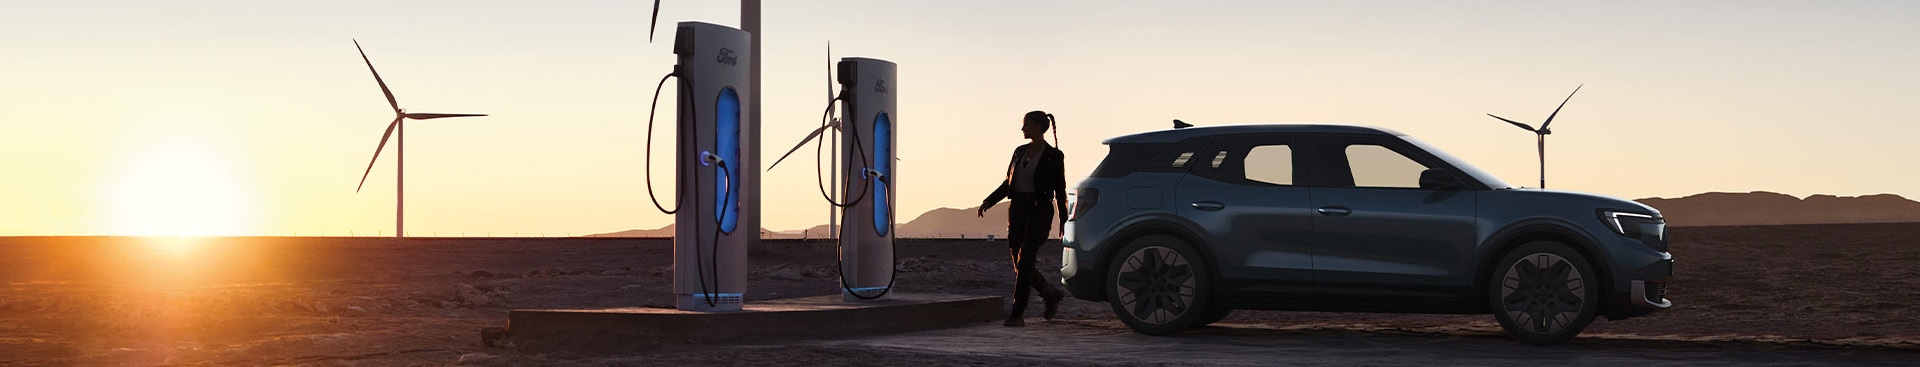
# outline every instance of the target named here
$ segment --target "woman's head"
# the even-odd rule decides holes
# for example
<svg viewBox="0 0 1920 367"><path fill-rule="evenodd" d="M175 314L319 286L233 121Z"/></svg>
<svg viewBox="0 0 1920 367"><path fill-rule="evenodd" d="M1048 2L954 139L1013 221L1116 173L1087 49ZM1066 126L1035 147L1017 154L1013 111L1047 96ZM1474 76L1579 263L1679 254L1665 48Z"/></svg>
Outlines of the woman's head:
<svg viewBox="0 0 1920 367"><path fill-rule="evenodd" d="M1024 115L1022 129L1025 138L1032 139L1042 139L1045 133L1051 129L1056 130L1054 134L1055 146L1058 141L1056 128L1053 115L1045 112L1036 110L1029 112Z"/></svg>

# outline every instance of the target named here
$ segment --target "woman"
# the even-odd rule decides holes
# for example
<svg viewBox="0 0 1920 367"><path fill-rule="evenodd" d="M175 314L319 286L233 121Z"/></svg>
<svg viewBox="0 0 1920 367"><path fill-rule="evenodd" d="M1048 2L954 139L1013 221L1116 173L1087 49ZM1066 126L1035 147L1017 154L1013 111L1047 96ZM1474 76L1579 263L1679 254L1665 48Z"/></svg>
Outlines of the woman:
<svg viewBox="0 0 1920 367"><path fill-rule="evenodd" d="M1054 286L1035 267L1036 253L1049 237L1052 227L1052 220L1057 212L1063 230L1067 215L1062 151L1048 144L1043 137L1050 128L1055 129L1054 139L1057 144L1057 128L1052 115L1041 111L1033 111L1025 114L1021 130L1030 142L1015 149L1004 180L983 202L976 216L984 216L985 211L1004 198L1011 198L1012 206L1009 210L1008 237L1011 257L1016 273L1014 301L1004 326L1024 326L1023 314L1030 296L1029 289L1039 292L1045 303L1044 318L1051 320L1057 313L1059 301L1064 297L1064 291Z"/></svg>

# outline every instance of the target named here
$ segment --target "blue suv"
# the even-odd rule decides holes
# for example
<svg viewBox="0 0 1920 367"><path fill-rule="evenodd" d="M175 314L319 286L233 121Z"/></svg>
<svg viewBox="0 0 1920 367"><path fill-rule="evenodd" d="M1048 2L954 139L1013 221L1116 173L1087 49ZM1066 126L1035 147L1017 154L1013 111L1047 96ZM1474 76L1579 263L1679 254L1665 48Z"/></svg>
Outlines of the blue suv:
<svg viewBox="0 0 1920 367"><path fill-rule="evenodd" d="M1358 126L1283 124L1183 128L1130 135L1106 140L1110 152L1092 174L1077 186L1073 214L1065 232L1062 280L1077 298L1108 302L1119 317L1136 332L1158 336L1218 321L1235 309L1425 313L1492 314L1510 335L1529 344L1552 345L1570 340L1599 315L1619 320L1666 309L1665 286L1673 270L1659 211L1635 202L1591 194L1514 187L1489 174L1417 140L1389 130Z"/></svg>

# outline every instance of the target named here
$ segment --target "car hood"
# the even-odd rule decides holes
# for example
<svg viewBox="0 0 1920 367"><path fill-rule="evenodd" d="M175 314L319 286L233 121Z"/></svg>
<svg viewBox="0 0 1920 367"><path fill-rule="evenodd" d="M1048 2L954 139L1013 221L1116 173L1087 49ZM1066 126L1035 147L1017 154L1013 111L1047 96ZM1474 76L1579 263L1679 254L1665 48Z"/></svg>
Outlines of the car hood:
<svg viewBox="0 0 1920 367"><path fill-rule="evenodd" d="M1604 195L1573 191L1532 188L1511 188L1495 190L1522 198L1561 202L1582 202L1587 203L1597 208L1604 208L1621 209L1637 211L1658 216L1662 215L1659 210L1650 206L1637 202Z"/></svg>

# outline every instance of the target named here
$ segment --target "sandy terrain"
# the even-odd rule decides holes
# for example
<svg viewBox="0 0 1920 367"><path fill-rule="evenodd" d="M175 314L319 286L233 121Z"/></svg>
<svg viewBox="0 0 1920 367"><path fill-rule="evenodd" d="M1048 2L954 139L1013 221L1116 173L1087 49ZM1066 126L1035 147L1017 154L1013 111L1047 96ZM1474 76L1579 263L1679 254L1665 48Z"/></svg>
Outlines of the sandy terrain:
<svg viewBox="0 0 1920 367"><path fill-rule="evenodd" d="M654 345L619 355L528 354L481 345L479 328L504 325L509 308L669 306L669 241L634 239L409 239L271 238L173 239L121 238L0 238L0 365L605 365L718 363L730 365L955 365L1044 363L1071 365L1142 364L1270 364L1280 357L1307 364L1538 364L1541 349L1503 339L1489 316L1239 312L1218 326L1163 339L1133 335L1115 322L1104 304L1070 301L1061 320L1013 330L990 325L898 335L760 342L744 345ZM1600 321L1568 346L1555 347L1555 363L1600 364L1639 362L1709 364L1798 363L1873 364L1920 360L1920 265L1920 224L1673 228L1678 278L1670 289L1679 307L1666 313L1622 321ZM1009 283L1003 243L921 240L900 242L900 291L1001 295ZM752 252L749 300L836 294L831 243L774 242ZM1088 351L1124 356L1124 360L1086 358Z"/></svg>

